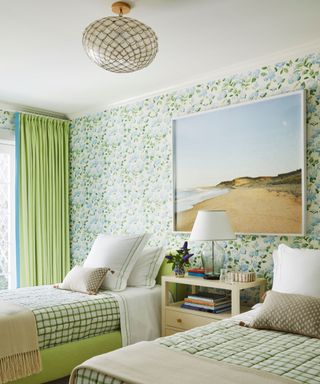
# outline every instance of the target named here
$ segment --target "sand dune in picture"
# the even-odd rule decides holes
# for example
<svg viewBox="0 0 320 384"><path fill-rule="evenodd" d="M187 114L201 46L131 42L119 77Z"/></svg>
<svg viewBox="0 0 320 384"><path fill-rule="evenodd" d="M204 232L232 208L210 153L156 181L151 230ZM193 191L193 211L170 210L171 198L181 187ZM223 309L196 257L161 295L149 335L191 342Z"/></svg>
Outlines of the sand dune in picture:
<svg viewBox="0 0 320 384"><path fill-rule="evenodd" d="M191 231L198 210L215 209L225 209L228 213L235 231L241 233L301 233L302 208L301 187L301 169L274 177L240 178L218 184L215 188L229 188L229 192L197 203L190 209L177 213L176 217L177 231Z"/></svg>

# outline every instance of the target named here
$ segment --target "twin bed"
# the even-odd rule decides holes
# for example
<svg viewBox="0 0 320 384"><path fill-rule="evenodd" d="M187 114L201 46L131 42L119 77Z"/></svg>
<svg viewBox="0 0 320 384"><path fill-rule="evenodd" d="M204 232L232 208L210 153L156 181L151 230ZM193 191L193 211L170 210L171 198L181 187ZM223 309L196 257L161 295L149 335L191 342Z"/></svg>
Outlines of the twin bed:
<svg viewBox="0 0 320 384"><path fill-rule="evenodd" d="M178 376L173 376L159 382L168 383L186 382L185 374L191 375L193 381L203 384L207 382L205 377L201 377L200 373L202 357L212 361L212 365L209 365L211 383L223 384L228 383L250 383L252 379L254 384L265 383L295 383L320 384L320 340L290 333L266 330L260 330L240 326L238 322L255 316L256 311L252 311L242 315L188 331L165 337L149 343L157 344L168 350L172 350L185 357L187 355L191 356L193 360L186 360L186 366L180 366L178 354L176 366ZM107 355L95 364L95 358L76 369L73 374L71 384L130 384L134 382L130 380L126 381L122 379L123 372L132 368L129 362L127 366L128 356L123 355L123 367L112 375L106 373L113 370L109 368L110 362ZM157 375L162 375L163 371L161 364L155 362ZM227 367L227 371L219 372L216 366L217 361L221 367ZM166 359L174 359L175 355L168 355ZM190 374L190 362L192 365ZM141 381L142 384L149 381Z"/></svg>
<svg viewBox="0 0 320 384"><path fill-rule="evenodd" d="M11 382L17 384L40 384L70 375L73 368L90 357L113 350L141 340L152 340L160 336L161 289L156 284L157 275L164 257L162 247L146 248L146 244L151 235L143 232L143 234L114 236L103 234L97 236L83 266L75 266L67 275L62 282L54 285L4 291L0 291L0 343L0 379L0 383Z"/></svg>
<svg viewBox="0 0 320 384"><path fill-rule="evenodd" d="M41 373L13 382L21 384L40 384L69 375L74 367L90 357L116 349L142 339L153 339L160 336L160 314L161 290L158 285L151 289L145 288L128 288L122 292L101 291L96 295L90 295L63 290L55 289L51 286L42 286L22 289L0 291L0 301L17 304L30 309L35 317L38 335L38 340L42 362L42 369ZM141 303L145 303L141 312Z"/></svg>

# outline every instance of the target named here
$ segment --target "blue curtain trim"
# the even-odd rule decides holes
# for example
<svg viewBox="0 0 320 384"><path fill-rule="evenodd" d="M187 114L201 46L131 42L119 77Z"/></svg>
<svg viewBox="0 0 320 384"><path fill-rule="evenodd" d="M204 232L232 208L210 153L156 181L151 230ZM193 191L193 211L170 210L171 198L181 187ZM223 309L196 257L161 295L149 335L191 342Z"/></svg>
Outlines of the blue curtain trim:
<svg viewBox="0 0 320 384"><path fill-rule="evenodd" d="M16 276L17 288L21 287L20 286L20 250L19 227L19 198L20 180L19 176L20 160L20 139L19 118L19 114L18 111L15 115L15 162L16 166L15 183L15 220L16 242Z"/></svg>

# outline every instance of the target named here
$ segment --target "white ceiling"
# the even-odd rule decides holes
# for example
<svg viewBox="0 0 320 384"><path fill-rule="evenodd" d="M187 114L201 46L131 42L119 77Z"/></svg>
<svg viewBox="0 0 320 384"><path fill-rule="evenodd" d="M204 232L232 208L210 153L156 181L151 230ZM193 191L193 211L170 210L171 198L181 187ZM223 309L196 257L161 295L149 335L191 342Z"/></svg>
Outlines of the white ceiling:
<svg viewBox="0 0 320 384"><path fill-rule="evenodd" d="M93 20L111 15L111 0L0 0L0 102L57 112L73 116L96 110L103 110L108 105L191 81L218 70L320 40L320 0L133 0L133 9L129 16L138 19L152 27L159 37L159 52L153 63L146 69L130 74L114 74L101 69L89 60L82 47L82 31Z"/></svg>

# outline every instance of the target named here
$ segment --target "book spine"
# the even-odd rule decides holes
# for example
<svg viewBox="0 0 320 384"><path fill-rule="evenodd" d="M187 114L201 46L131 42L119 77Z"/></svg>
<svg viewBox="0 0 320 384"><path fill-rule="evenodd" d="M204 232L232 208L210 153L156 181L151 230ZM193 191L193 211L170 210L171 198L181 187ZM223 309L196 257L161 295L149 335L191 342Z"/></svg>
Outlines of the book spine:
<svg viewBox="0 0 320 384"><path fill-rule="evenodd" d="M206 303L213 303L211 304L222 302L229 299L227 296L218 297L214 298L207 298L202 296L194 295L188 295L188 299L203 301L201 302Z"/></svg>
<svg viewBox="0 0 320 384"><path fill-rule="evenodd" d="M200 305L204 305L209 307L213 307L214 305L214 303L207 302L201 301L203 300L199 300L186 298L185 297L184 302L189 303L197 304Z"/></svg>
<svg viewBox="0 0 320 384"><path fill-rule="evenodd" d="M230 302L223 305L217 306L215 306L209 307L205 305L196 304L192 303L184 303L183 305L187 306L191 308L198 308L206 310L220 310L230 306L231 305Z"/></svg>
<svg viewBox="0 0 320 384"><path fill-rule="evenodd" d="M202 305L208 307L218 307L223 305L230 304L231 301L227 299L219 302L210 303L201 301L202 300L198 300L186 298L185 297L184 302L190 304L195 304Z"/></svg>
<svg viewBox="0 0 320 384"><path fill-rule="evenodd" d="M214 300L212 299L201 297L202 296L189 295L188 297L189 299L202 300L204 302L214 303Z"/></svg>
<svg viewBox="0 0 320 384"><path fill-rule="evenodd" d="M191 276L204 277L204 273L190 272L188 272L188 275Z"/></svg>
<svg viewBox="0 0 320 384"><path fill-rule="evenodd" d="M231 309L231 305L225 307L220 309L216 309L202 308L194 307L187 304L182 304L181 307L187 309L199 311L212 313L217 314L229 311Z"/></svg>

